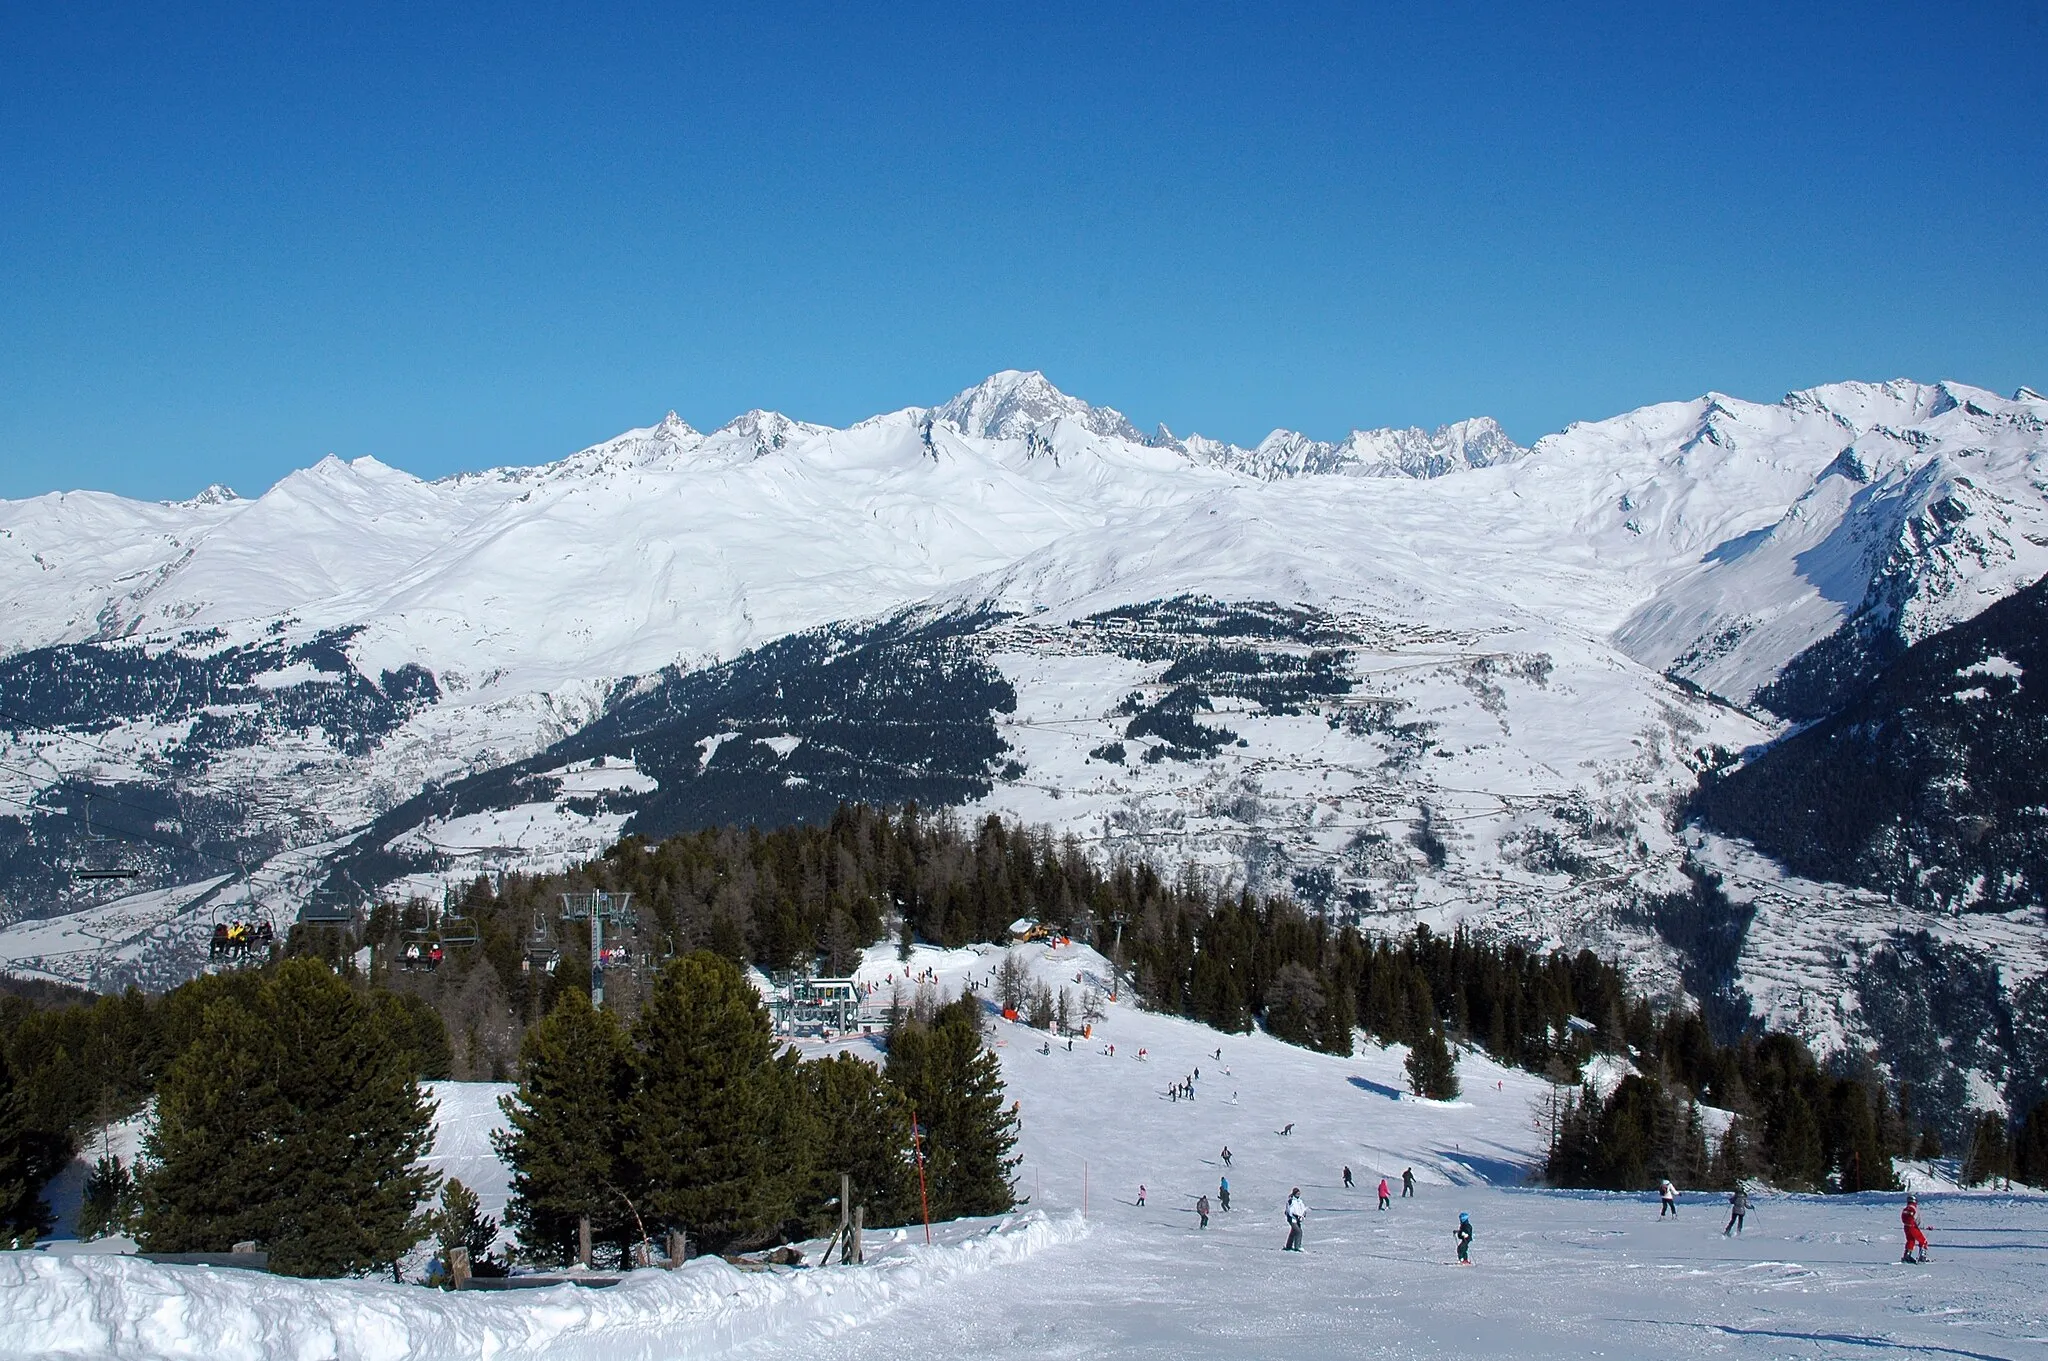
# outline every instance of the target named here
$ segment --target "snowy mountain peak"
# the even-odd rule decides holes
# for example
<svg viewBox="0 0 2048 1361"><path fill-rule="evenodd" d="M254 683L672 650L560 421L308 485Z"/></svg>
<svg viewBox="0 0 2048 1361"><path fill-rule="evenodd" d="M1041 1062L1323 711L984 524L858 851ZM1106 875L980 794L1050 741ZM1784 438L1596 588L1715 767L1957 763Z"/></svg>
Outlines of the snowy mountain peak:
<svg viewBox="0 0 2048 1361"><path fill-rule="evenodd" d="M778 412L754 409L737 416L708 437L720 445L733 444L748 457L759 458L780 451L793 442L829 433L826 427L800 422Z"/></svg>
<svg viewBox="0 0 2048 1361"><path fill-rule="evenodd" d="M1272 431L1252 449L1193 437L1183 446L1195 461L1228 467L1264 480L1313 475L1431 478L1466 469L1486 467L1520 458L1526 451L1512 441L1494 419L1478 416L1424 432L1422 428L1354 430L1341 442L1332 444L1283 428Z"/></svg>
<svg viewBox="0 0 2048 1361"><path fill-rule="evenodd" d="M2012 400L2016 402L2037 402L2048 401L2042 394L2025 385L2021 385L2014 392Z"/></svg>
<svg viewBox="0 0 2048 1361"><path fill-rule="evenodd" d="M1044 426L1065 417L1092 433L1142 443L1146 439L1123 414L1111 408L1094 406L1063 393L1039 371L1004 370L963 391L931 412L934 420L947 423L965 435L995 439L1024 438Z"/></svg>
<svg viewBox="0 0 2048 1361"><path fill-rule="evenodd" d="M216 482L208 485L196 495L183 501L167 503L182 508L195 508L231 504L243 500L234 489L223 483Z"/></svg>

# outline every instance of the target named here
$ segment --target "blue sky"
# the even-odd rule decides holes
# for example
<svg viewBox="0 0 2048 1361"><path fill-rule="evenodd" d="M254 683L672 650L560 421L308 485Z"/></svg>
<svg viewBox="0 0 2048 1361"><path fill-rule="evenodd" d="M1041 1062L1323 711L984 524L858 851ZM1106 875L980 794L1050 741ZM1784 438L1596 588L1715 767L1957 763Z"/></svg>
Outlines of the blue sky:
<svg viewBox="0 0 2048 1361"><path fill-rule="evenodd" d="M706 429L754 405L833 423L944 397L1000 367L1041 368L1064 389L1153 423L1249 442L1282 423L1317 435L1491 413L1524 441L1575 420L1714 389L1760 399L1835 378L1953 377L1999 389L2048 383L2048 7L1508 5L1306 6L364 5L9 5L0 15L0 497L82 486L171 498L221 480L249 493L326 453L370 454L423 475L556 457L673 408Z"/></svg>

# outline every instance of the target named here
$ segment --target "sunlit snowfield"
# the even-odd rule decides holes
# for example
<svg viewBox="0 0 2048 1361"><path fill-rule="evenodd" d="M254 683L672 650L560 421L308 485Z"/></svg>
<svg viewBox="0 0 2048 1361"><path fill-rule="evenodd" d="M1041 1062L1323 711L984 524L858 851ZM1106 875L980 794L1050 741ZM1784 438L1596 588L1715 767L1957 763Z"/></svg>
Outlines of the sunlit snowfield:
<svg viewBox="0 0 2048 1361"><path fill-rule="evenodd" d="M1120 1002L1091 1039L1053 1045L1023 1027L998 1024L1004 1068L1023 1117L1022 1210L1006 1219L939 1226L928 1250L921 1229L871 1234L868 1269L742 1274L713 1261L638 1276L613 1291L451 1296L375 1282L307 1283L116 1261L13 1254L0 1262L0 1354L275 1356L702 1356L895 1358L910 1354L1000 1357L1674 1356L2019 1358L2048 1356L2048 1198L1941 1192L1926 1200L1934 1257L1926 1266L1899 1265L1898 1197L1758 1196L1742 1239L1723 1238L1724 1197L1688 1195L1677 1219L1659 1222L1655 1197L1540 1191L1522 1185L1543 1143L1531 1109L1542 1082L1468 1056L1459 1103L1425 1103L1402 1097L1401 1051L1368 1049L1348 1060L1141 1012ZM436 1160L502 1206L504 1174L488 1150L497 1086L439 1084L444 1126ZM1076 991L1104 969L1089 951L1032 949L1034 968ZM998 954L919 952L947 986L984 976ZM1304 1253L1283 1253L1282 1201L1298 1185L1311 1207ZM1196 1228L1194 1197L1215 1193L1228 1143L1233 1209ZM1475 1219L1474 1267L1456 1267L1451 1232L1461 1209ZM1172 1102L1164 1089L1200 1068L1197 1100ZM866 972L901 978L903 966L878 953ZM1397 1197L1382 1214L1372 1192L1385 1174ZM1417 1196L1399 1199L1402 1168L1415 1169Z"/></svg>

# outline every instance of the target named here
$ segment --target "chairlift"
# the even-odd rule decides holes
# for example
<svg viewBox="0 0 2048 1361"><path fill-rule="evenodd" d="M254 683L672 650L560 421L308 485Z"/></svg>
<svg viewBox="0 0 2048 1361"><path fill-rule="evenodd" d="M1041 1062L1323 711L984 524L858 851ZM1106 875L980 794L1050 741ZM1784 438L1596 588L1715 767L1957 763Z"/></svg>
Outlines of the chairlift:
<svg viewBox="0 0 2048 1361"><path fill-rule="evenodd" d="M246 864L240 863L240 877L243 889L242 906L247 909L247 918L230 916L224 908L217 914L210 928L209 955L212 960L232 968L267 962L276 943L275 928L268 915L262 914Z"/></svg>
<svg viewBox="0 0 2048 1361"><path fill-rule="evenodd" d="M560 952L545 914L537 911L533 914L530 927L523 944L522 972L530 972L537 968L546 973L553 973L560 960Z"/></svg>
<svg viewBox="0 0 2048 1361"><path fill-rule="evenodd" d="M70 876L78 882L97 882L131 880L140 877L141 871L122 857L114 839L95 833L92 828L91 795L88 791L84 797L85 849L78 862L68 867Z"/></svg>

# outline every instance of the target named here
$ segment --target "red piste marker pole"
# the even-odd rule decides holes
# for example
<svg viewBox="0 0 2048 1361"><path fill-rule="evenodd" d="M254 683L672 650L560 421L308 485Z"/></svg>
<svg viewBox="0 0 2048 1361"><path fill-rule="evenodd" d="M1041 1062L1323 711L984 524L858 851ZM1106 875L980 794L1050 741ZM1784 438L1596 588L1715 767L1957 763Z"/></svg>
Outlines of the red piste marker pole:
<svg viewBox="0 0 2048 1361"><path fill-rule="evenodd" d="M921 1143L915 1108L911 1109L911 1129L920 1185L920 1194L926 1245L931 1243L931 1232L928 1197L926 1185L925 1170L921 1152Z"/></svg>

